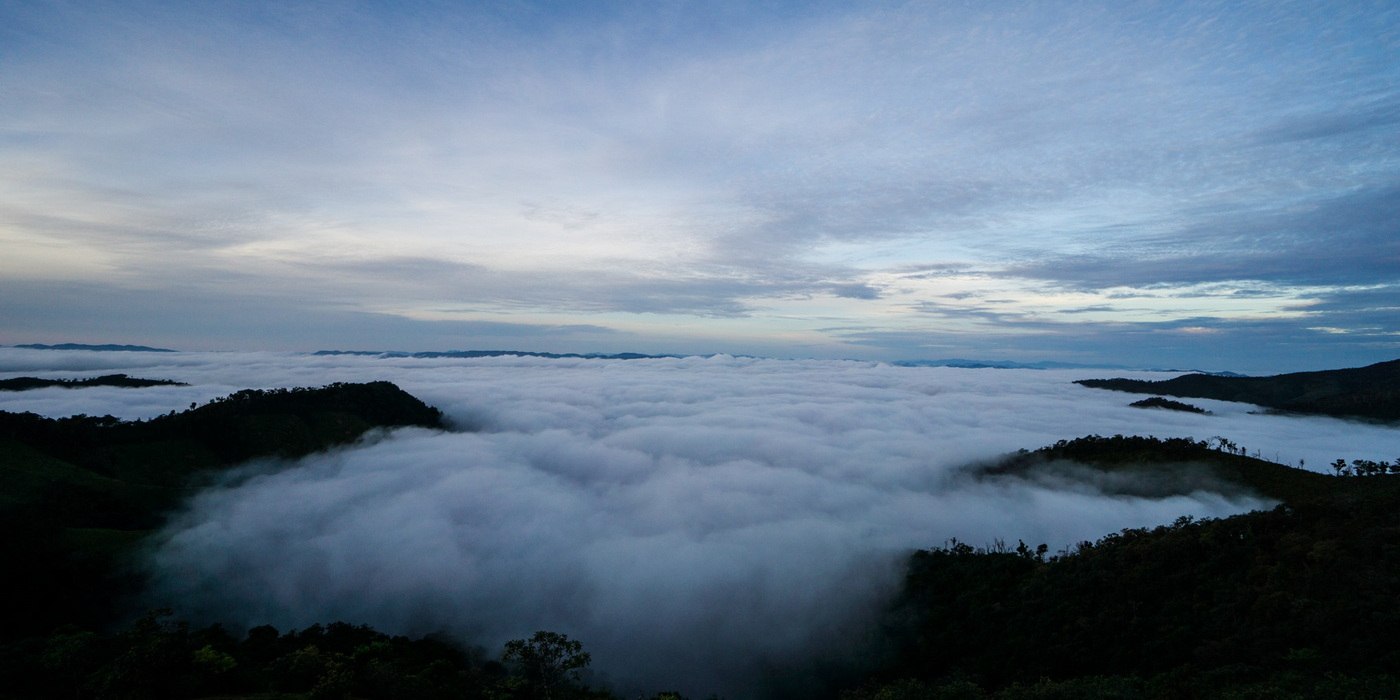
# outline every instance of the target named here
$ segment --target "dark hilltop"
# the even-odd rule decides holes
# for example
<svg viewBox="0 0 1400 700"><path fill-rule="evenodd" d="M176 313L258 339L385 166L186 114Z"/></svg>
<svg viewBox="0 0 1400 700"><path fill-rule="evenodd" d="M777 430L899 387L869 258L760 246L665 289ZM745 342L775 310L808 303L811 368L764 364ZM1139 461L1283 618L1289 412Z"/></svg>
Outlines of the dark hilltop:
<svg viewBox="0 0 1400 700"><path fill-rule="evenodd" d="M1400 359L1357 368L1293 373L1264 377L1235 377L1200 374L1191 374L1167 380L1151 381L1120 378L1079 380L1075 383L1088 387L1143 394L1153 394L1186 398L1201 398L1248 403L1285 413L1315 414L1347 418L1360 418L1389 422L1400 421Z"/></svg>

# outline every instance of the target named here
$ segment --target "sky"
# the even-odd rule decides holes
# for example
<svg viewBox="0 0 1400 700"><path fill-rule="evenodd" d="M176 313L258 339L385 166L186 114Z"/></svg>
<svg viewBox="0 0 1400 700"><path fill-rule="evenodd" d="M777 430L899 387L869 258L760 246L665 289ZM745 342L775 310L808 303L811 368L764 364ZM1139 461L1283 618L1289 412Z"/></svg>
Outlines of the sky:
<svg viewBox="0 0 1400 700"><path fill-rule="evenodd" d="M1360 365L1400 357L1400 8L1392 2L523 2L19 2L0 4L0 343L131 343L188 349L514 349L559 352L727 353L800 358L1049 360L1284 372Z"/></svg>
<svg viewBox="0 0 1400 700"><path fill-rule="evenodd" d="M626 361L519 357L424 359L253 352L168 353L72 352L0 348L0 376L86 377L113 372L187 382L189 386L60 388L0 393L0 410L149 418L251 387L318 386L334 381L389 380L445 412L451 432L404 429L302 460L249 464L194 496L157 539L145 564L154 581L142 608L167 607L196 624L220 621L234 633L265 623L284 631L339 620L409 636L442 631L495 655L504 642L544 629L577 638L592 655L596 678L631 698L663 690L744 700L761 696L772 671L831 670L860 660L830 642L862 638L898 585L902 560L912 549L942 546L952 537L975 546L1045 542L1053 552L1127 528L1165 525L1184 515L1222 517L1275 504L1237 489L1152 486L1153 498L1110 493L1069 469L1040 479L976 478L967 468L1010 453L1092 433L1228 439L1267 459L1323 472L1333 459L1392 460L1400 449L1396 427L1318 417L1256 414L1249 405L1192 399L1212 415L1128 407L1137 396L1076 386L1084 371L904 367L872 362L768 359L719 356Z"/></svg>

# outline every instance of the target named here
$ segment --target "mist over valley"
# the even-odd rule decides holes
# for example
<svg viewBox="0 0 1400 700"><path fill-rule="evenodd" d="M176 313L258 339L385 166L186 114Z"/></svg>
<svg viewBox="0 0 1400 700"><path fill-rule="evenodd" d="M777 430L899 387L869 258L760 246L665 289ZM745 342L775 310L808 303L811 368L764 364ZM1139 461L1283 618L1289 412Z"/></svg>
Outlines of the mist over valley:
<svg viewBox="0 0 1400 700"><path fill-rule="evenodd" d="M0 2L0 547L12 603L0 628L0 700L977 700L1400 697L1400 10L1387 1L758 2L488 0L484 2L49 2Z"/></svg>
<svg viewBox="0 0 1400 700"><path fill-rule="evenodd" d="M1225 436L1270 460L1322 469L1334 458L1370 458L1396 451L1395 428L1319 417L1259 415L1248 405L1199 399L1210 415L1130 408L1123 394L1076 386L1085 371L906 367L867 362L704 357L617 360L508 356L465 359L262 353L65 353L3 348L0 367L6 377L40 370L57 379L118 370L183 382L189 386L48 388L0 396L0 410L152 418L243 389L388 380L443 412L449 431L412 428L373 432L358 444L290 461L256 461L192 496L155 538L143 565L150 578L145 601L172 606L180 617L242 629L269 623L283 630L336 620L364 623L391 634L441 633L488 650L544 628L584 641L593 657L593 681L631 694L673 687L693 696L760 697L779 677L871 663L847 657L849 640L869 634L899 586L909 551L948 543L1045 542L1052 553L1124 528L1154 527L1185 517L1218 518L1272 506L1277 501L1234 484L1191 476L1125 487L1124 477L1095 477L1061 467L1024 478L980 479L974 466L1079 435Z"/></svg>

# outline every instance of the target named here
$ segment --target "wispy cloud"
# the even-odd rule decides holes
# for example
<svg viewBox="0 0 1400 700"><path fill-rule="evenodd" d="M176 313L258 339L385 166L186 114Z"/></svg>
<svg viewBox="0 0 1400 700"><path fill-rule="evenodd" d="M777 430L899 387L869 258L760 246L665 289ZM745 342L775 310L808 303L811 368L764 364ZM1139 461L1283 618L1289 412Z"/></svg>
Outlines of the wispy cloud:
<svg viewBox="0 0 1400 700"><path fill-rule="evenodd" d="M1390 11L1347 3L1031 4L967 7L936 3L839 7L814 3L755 8L619 3L582 10L542 3L376 6L182 5L144 1L115 7L46 5L4 7L0 115L0 279L34 297L45 283L83 282L114 292L191 287L212 298L250 287L310 314L329 305L414 319L445 306L526 324L557 325L560 314L662 338L681 319L722 346L751 350L766 313L791 319L785 329L837 356L852 349L817 331L832 315L905 332L904 308L957 290L889 287L889 280L916 267L976 269L1002 284L996 297L1053 311L1101 305L1092 300L1059 298L1063 289L1124 291L1159 284L1293 285L1317 301L1344 287L1389 282L1396 272L1396 49L1386 38L1399 20ZM1262 297L1253 309L1203 308L1207 316L1244 323L1270 306ZM23 325L54 335L68 329L20 307ZM140 303L120 311L126 319L156 325L157 309ZM304 332L275 338L289 344L316 343ZM735 332L740 317L756 319L751 331Z"/></svg>

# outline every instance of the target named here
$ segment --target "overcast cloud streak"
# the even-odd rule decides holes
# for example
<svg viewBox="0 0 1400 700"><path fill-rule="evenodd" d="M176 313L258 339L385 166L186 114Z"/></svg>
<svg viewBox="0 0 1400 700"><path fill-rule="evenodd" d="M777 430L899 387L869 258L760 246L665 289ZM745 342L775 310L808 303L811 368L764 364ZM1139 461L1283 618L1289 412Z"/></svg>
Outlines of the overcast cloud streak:
<svg viewBox="0 0 1400 700"><path fill-rule="evenodd" d="M7 322L0 342L140 342L185 347L369 348L393 332L414 348L474 347L473 322L513 323L526 349L741 353L886 359L926 357L938 348L1023 360L1039 335L1001 321L1052 323L1056 356L1177 366L1204 355L1239 364L1259 322L1284 323L1295 342L1275 349L1290 370L1393 358L1397 350L1395 194L1400 133L1400 13L1388 2L1090 2L783 4L762 8L701 3L344 3L175 3L147 0L113 4L6 3L0 13L0 285ZM1170 307L1119 303L1122 294L1185 291L1202 284L1247 291L1264 282L1281 292L1267 297L1196 296ZM1173 330L1184 319L1201 319L1242 341L1218 345ZM53 290L81 284L93 291L68 297L58 318L49 312ZM1352 305L1358 287L1390 295L1387 306ZM942 267L968 273L913 280L904 271ZM1005 301L997 318L976 314L978 297ZM821 329L871 326L860 340ZM954 313L935 319L918 310L936 301ZM573 326L580 332L544 337L531 329ZM197 323L231 306L223 327ZM1171 340L1132 332L1146 324ZM1062 309L1101 308L1071 319ZM357 323L315 320L350 313ZM114 339L110 327L144 334Z"/></svg>

